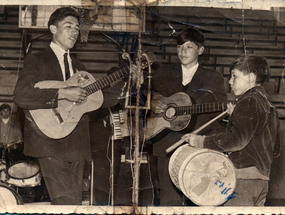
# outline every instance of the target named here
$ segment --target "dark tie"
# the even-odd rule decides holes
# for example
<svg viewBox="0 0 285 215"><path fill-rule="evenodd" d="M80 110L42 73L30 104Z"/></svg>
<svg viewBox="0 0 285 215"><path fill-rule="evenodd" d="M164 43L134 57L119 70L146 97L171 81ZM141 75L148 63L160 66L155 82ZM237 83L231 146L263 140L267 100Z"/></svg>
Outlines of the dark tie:
<svg viewBox="0 0 285 215"><path fill-rule="evenodd" d="M67 81L70 77L70 73L69 66L67 58L67 53L65 53L64 55L64 59L65 73L65 77Z"/></svg>

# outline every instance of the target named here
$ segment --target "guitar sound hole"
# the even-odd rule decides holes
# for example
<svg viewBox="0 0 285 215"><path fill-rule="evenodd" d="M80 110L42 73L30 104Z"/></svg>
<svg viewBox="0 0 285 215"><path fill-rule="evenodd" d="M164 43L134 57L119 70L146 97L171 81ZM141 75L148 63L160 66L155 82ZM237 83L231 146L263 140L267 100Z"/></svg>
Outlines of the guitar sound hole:
<svg viewBox="0 0 285 215"><path fill-rule="evenodd" d="M169 107L165 112L165 116L168 120L172 120L176 115L176 111L174 107Z"/></svg>
<svg viewBox="0 0 285 215"><path fill-rule="evenodd" d="M89 78L86 74L80 74L79 76L78 74L78 79L77 80L78 84L83 84L88 82Z"/></svg>

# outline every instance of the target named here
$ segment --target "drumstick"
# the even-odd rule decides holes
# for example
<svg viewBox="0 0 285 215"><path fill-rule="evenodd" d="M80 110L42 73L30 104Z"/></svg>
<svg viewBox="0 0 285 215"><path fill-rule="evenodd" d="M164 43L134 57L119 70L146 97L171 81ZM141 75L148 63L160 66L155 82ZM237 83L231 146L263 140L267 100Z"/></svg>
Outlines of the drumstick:
<svg viewBox="0 0 285 215"><path fill-rule="evenodd" d="M192 132L190 133L196 134L212 123L219 118L227 113L228 110L227 110L223 112L222 113L211 120L203 125L199 128ZM169 153L170 152L185 142L186 141L182 139L180 140L168 148L166 149L166 153Z"/></svg>

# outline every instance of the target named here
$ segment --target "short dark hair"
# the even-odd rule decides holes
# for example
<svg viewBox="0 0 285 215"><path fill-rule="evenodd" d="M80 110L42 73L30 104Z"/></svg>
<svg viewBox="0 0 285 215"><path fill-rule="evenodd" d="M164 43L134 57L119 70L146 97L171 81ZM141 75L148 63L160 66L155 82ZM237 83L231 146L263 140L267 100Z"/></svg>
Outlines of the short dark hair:
<svg viewBox="0 0 285 215"><path fill-rule="evenodd" d="M177 44L180 45L181 45L188 41L194 42L198 47L204 46L205 39L203 33L197 29L192 27L187 27L189 28L184 29L179 35L177 39Z"/></svg>
<svg viewBox="0 0 285 215"><path fill-rule="evenodd" d="M10 105L5 103L6 104L2 104L0 107L0 111L4 110L5 109L9 109L10 112L11 110L11 106Z"/></svg>
<svg viewBox="0 0 285 215"><path fill-rule="evenodd" d="M78 12L74 9L70 7L61 7L54 11L51 15L48 22L48 30L51 25L56 25L66 17L71 16L76 17L78 21L80 20L80 16Z"/></svg>
<svg viewBox="0 0 285 215"><path fill-rule="evenodd" d="M232 72L232 70L236 69L240 71L245 74L254 73L256 76L256 83L261 84L268 80L270 77L270 66L267 60L263 57L254 55L249 55L251 56L241 56L234 60L230 66L230 72Z"/></svg>

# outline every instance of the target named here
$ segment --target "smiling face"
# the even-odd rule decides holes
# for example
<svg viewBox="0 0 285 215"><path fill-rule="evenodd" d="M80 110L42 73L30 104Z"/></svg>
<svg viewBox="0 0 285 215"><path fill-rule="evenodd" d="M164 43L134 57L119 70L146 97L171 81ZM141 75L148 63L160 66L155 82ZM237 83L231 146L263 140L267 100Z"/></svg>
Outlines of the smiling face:
<svg viewBox="0 0 285 215"><path fill-rule="evenodd" d="M62 48L66 51L69 49L73 48L74 45L78 37L79 33L79 24L77 18L72 16L67 16L56 25L52 25L50 26L50 30L53 35L53 42L60 46Z"/></svg>
<svg viewBox="0 0 285 215"><path fill-rule="evenodd" d="M198 47L194 42L188 41L181 45L177 45L177 53L182 65L183 65L188 68L190 68L194 66L197 62L198 60L198 56L202 54L204 50L204 46Z"/></svg>
<svg viewBox="0 0 285 215"><path fill-rule="evenodd" d="M251 73L245 74L237 69L233 69L232 71L231 78L229 82L229 83L231 86L233 93L237 96L244 94L245 92L256 85L255 80L256 82L256 78L255 74Z"/></svg>

